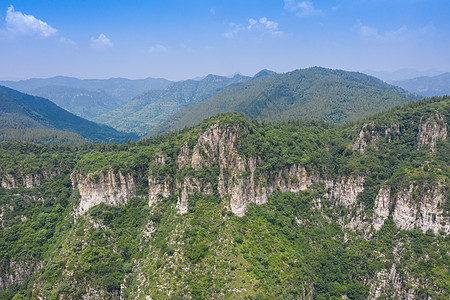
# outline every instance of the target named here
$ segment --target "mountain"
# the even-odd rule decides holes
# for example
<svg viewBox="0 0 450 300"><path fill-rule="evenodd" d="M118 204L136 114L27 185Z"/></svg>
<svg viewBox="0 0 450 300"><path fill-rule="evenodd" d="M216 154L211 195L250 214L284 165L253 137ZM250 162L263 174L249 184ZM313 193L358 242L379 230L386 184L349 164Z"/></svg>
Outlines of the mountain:
<svg viewBox="0 0 450 300"><path fill-rule="evenodd" d="M58 77L46 78L38 78L16 81L0 81L0 84L23 92L29 92L33 90L47 86L63 86L93 91L102 90L109 95L123 101L128 101L137 95L151 89L160 89L164 88L171 83L170 81L162 78L151 78L131 80L124 78L96 79L81 79L63 76L56 76Z"/></svg>
<svg viewBox="0 0 450 300"><path fill-rule="evenodd" d="M29 91L30 94L51 100L53 102L62 108L76 115L90 120L99 115L114 109L126 103L109 95L102 89L93 91L65 86L45 86Z"/></svg>
<svg viewBox="0 0 450 300"><path fill-rule="evenodd" d="M427 97L436 96L441 96L450 94L450 73L448 72L437 76L431 77L420 77L402 81L393 82L393 84L411 92L422 95Z"/></svg>
<svg viewBox="0 0 450 300"><path fill-rule="evenodd" d="M418 97L399 88L387 84L376 78L360 73L314 67L281 74L269 74L265 76L259 77L238 86L225 89L199 104L190 105L175 114L157 128L151 131L150 135L176 130L199 123L204 119L218 113L229 112L236 112L243 113L248 117L260 120L321 120L335 124L359 120L371 114L386 110L397 105L401 105L418 99Z"/></svg>
<svg viewBox="0 0 450 300"><path fill-rule="evenodd" d="M99 116L94 119L97 122L105 124L125 132L132 132L140 135L144 135L167 119L171 115L188 105L201 102L224 88L238 85L249 80L251 78L240 75L236 75L231 78L220 76L210 74L201 80L189 80L177 82L171 84L163 90L151 90L135 97L132 101L116 109Z"/></svg>
<svg viewBox="0 0 450 300"><path fill-rule="evenodd" d="M118 107L129 101L137 95L152 89L162 89L172 82L165 79L157 78L152 78L133 80L121 78L99 79L85 79L83 80L71 77L58 76L44 79L32 79L17 81L0 81L0 84L19 91L33 95L47 98L61 107L77 115L91 120L96 116Z"/></svg>
<svg viewBox="0 0 450 300"><path fill-rule="evenodd" d="M397 81L402 81L418 77L429 76L435 76L441 74L442 72L435 69L431 69L423 71L418 70L409 68L404 68L395 71L389 72L384 71L364 70L359 72L366 74L376 77L388 83L393 84Z"/></svg>
<svg viewBox="0 0 450 300"><path fill-rule="evenodd" d="M318 121L262 122L246 119L242 114L228 113L209 118L195 127L149 139L121 144L89 144L82 147L60 147L15 143L0 143L0 299L220 299L450 299L449 261L450 234L450 141L449 136L450 96L422 100L375 115L356 123L337 126Z"/></svg>
<svg viewBox="0 0 450 300"><path fill-rule="evenodd" d="M82 137L88 141L103 142L101 141L125 142L136 137L135 136L119 132L112 128L104 125L97 124L74 115L66 111L47 99L21 93L9 88L0 86L0 128L3 132L2 135L8 134L11 137L11 130L16 133L15 140L23 140L23 136L18 134L25 132L22 130L33 128L37 130L41 130L43 135L46 130L50 130L65 131L75 133Z"/></svg>

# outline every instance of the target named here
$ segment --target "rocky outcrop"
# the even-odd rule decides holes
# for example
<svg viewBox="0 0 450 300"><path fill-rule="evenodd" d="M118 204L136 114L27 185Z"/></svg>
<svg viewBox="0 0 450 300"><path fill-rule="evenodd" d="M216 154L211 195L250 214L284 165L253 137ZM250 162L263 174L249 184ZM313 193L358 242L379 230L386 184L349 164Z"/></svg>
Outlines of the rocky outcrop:
<svg viewBox="0 0 450 300"><path fill-rule="evenodd" d="M384 269L376 273L376 278L369 283L370 287L369 295L368 299L378 299L382 296L387 296L393 299L411 300L418 299L414 288L407 288L406 283L408 278L404 278L397 270L396 264L394 263L389 270ZM412 278L408 281L414 282Z"/></svg>
<svg viewBox="0 0 450 300"><path fill-rule="evenodd" d="M10 174L5 174L1 181L1 185L2 187L7 189L16 188L18 185L17 181L14 175Z"/></svg>
<svg viewBox="0 0 450 300"><path fill-rule="evenodd" d="M382 229L381 228L384 223L385 219L389 216L390 212L391 201L390 192L390 188L388 187L381 187L375 199L374 208L373 228L376 230Z"/></svg>
<svg viewBox="0 0 450 300"><path fill-rule="evenodd" d="M446 140L448 132L447 128L447 124L444 122L444 118L438 112L424 121L422 119L418 128L418 150L426 146L430 147L431 151L436 151L436 145L439 140Z"/></svg>
<svg viewBox="0 0 450 300"><path fill-rule="evenodd" d="M372 124L364 124L360 132L358 137L355 141L351 146L353 151L358 151L363 154L368 146L368 145L373 144L374 144L375 141L379 139L379 134L374 131L375 130L369 129L374 125Z"/></svg>
<svg viewBox="0 0 450 300"><path fill-rule="evenodd" d="M39 172L32 174L24 174L19 170L16 175L8 173L3 175L1 179L1 185L3 188L10 189L20 187L28 188L32 188L40 185L42 181L48 179L52 179L61 174L60 170L51 171L49 170L39 170Z"/></svg>
<svg viewBox="0 0 450 300"><path fill-rule="evenodd" d="M417 227L423 231L432 230L435 234L442 230L447 234L450 232L450 219L444 215L442 208L446 200L442 191L441 190L442 186L440 185L435 186L430 189L427 189L423 186L412 183L411 185L400 190L397 194L394 210L392 215L395 223L400 229L411 230Z"/></svg>
<svg viewBox="0 0 450 300"><path fill-rule="evenodd" d="M84 175L78 173L74 173L70 176L73 188L79 190L80 196L80 202L78 206L75 210L75 215L81 215L97 204L104 203L110 205L115 205L126 204L128 200L136 195L136 189L135 178L130 174L123 175L119 170L116 176L112 169L111 169L107 171L100 171Z"/></svg>
<svg viewBox="0 0 450 300"><path fill-rule="evenodd" d="M5 274L1 275L0 280L0 290L5 290L12 284L21 284L25 282L26 278L38 272L42 267L42 262L33 263L17 262L13 261L9 261L2 269L7 272Z"/></svg>

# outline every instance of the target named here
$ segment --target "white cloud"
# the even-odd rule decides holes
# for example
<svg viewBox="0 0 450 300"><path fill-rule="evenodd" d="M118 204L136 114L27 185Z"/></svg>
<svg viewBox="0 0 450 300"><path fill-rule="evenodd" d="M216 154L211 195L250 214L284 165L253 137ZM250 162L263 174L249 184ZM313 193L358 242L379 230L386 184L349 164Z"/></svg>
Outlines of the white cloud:
<svg viewBox="0 0 450 300"><path fill-rule="evenodd" d="M284 7L285 9L294 13L299 17L304 17L323 14L322 13L321 9L316 9L311 1L300 1L298 2L294 0L284 0Z"/></svg>
<svg viewBox="0 0 450 300"><path fill-rule="evenodd" d="M235 22L230 22L229 25L231 29L227 32L226 31L223 35L228 38L232 38L236 37L236 35L240 32L245 29L245 27L239 24L233 23Z"/></svg>
<svg viewBox="0 0 450 300"><path fill-rule="evenodd" d="M113 44L110 39L105 36L102 32L97 39L93 39L95 38L91 37L91 47L97 49L101 49L113 47Z"/></svg>
<svg viewBox="0 0 450 300"><path fill-rule="evenodd" d="M152 53L163 53L168 51L168 48L162 45L158 44L156 44L156 45L149 48L149 52Z"/></svg>
<svg viewBox="0 0 450 300"><path fill-rule="evenodd" d="M18 34L38 34L44 37L49 37L57 33L57 30L46 23L38 19L31 15L26 15L19 11L15 11L12 5L7 9L6 20L6 26L9 31Z"/></svg>
<svg viewBox="0 0 450 300"><path fill-rule="evenodd" d="M239 33L243 31L257 31L261 33L268 33L271 35L283 35L283 32L279 31L278 28L279 24L276 22L268 20L266 17L263 17L258 20L251 18L248 21L248 25L244 26L240 24L236 24L232 22L228 25L232 28L230 30L222 35L228 38L233 38Z"/></svg>
<svg viewBox="0 0 450 300"><path fill-rule="evenodd" d="M408 28L404 25L399 28L398 30L388 31L384 33L380 33L377 29L364 25L358 20L356 25L356 29L357 29L361 37L365 39L383 41L398 41L403 40L409 37L414 33L408 31Z"/></svg>
<svg viewBox="0 0 450 300"><path fill-rule="evenodd" d="M59 40L61 43L69 45L76 45L76 43L72 40L69 38L61 37Z"/></svg>

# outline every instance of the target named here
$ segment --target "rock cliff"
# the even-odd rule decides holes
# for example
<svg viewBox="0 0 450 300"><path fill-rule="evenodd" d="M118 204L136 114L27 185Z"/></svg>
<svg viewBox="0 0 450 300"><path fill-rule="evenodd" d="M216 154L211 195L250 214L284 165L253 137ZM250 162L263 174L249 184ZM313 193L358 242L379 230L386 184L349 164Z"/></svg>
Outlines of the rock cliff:
<svg viewBox="0 0 450 300"><path fill-rule="evenodd" d="M75 215L80 215L88 211L92 207L98 204L103 203L110 205L118 205L127 203L128 199L136 195L136 189L135 178L130 174L123 175L119 170L116 175L111 168L107 171L100 171L88 174L85 176L79 173L72 173L70 177L74 188L79 190L80 196L80 201L78 206L75 210Z"/></svg>

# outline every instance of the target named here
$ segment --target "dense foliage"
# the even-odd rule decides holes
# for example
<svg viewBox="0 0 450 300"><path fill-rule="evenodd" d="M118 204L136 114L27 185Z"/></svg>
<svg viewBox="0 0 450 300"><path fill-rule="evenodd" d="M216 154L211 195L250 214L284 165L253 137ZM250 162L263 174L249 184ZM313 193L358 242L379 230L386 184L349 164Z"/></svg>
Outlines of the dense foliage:
<svg viewBox="0 0 450 300"><path fill-rule="evenodd" d="M90 121L83 119L68 112L46 99L27 95L5 87L0 86L0 130L11 129L24 129L33 128L66 131L78 134L88 141L102 142L103 141L111 141L119 143L134 139L136 136L119 132L112 128L105 125L100 125ZM30 141L26 136L26 131L23 132L24 136L20 135L21 131L15 131L18 135L15 140L20 141ZM43 138L48 140L48 137Z"/></svg>
<svg viewBox="0 0 450 300"><path fill-rule="evenodd" d="M151 90L137 96L133 100L117 109L108 112L94 119L96 121L108 125L118 130L126 132L132 132L142 136L146 134L151 130L162 123L172 115L184 107L188 105L201 102L221 90L227 87L234 86L249 80L251 78L245 76L237 75L231 78L213 75L209 75L200 80L189 80L177 82L171 84L163 90Z"/></svg>
<svg viewBox="0 0 450 300"><path fill-rule="evenodd" d="M403 292L411 291L418 298L448 299L450 291L449 263L450 237L443 231L400 230L390 214L379 231L370 228L365 232L345 228L346 222L357 214L371 223L375 197L381 186L389 186L393 194L398 189L414 186L414 201L420 201L422 194L437 186L442 188L445 199L440 208L447 216L450 212L449 180L450 174L450 138L437 140L433 152L429 144L420 144L418 137L420 124L430 123L429 129L447 126L450 113L450 96L421 100L366 119L358 123L335 126L320 122L293 121L277 123L249 120L242 115L227 113L206 120L198 126L140 141L124 143L83 144L77 147L40 145L20 143L0 143L0 176L2 183L12 176L17 182L13 188L0 188L0 255L1 299L23 298L80 299L87 294L100 299L135 298L149 296L153 299L215 298L274 299L297 299L311 296L315 299L366 299L374 286L381 285L381 298L388 299L398 296L399 290L388 284L382 286L381 280L394 272ZM187 144L191 150L196 145L200 136L215 123L237 134L236 152L244 158L258 157L257 172L271 179L282 168L298 164L328 180L336 180L341 176L359 175L365 178L364 191L357 195L358 209L352 210L324 196L329 192L323 181L314 183L306 190L295 193L276 190L263 205L250 204L244 217L237 217L230 210L229 196L218 197L218 161L197 171L188 165L180 169L177 163L182 147ZM96 205L83 215L75 218L74 211L80 200L80 192L73 188L70 175L74 173L85 175L109 170L116 174L132 174L136 180L136 195L120 206ZM177 213L178 190L148 207L148 174L158 178L172 177L180 181L187 175L211 184L212 192L208 194L195 193L190 196L186 215ZM30 174L40 177L40 183L25 187L25 177ZM11 283L6 278L18 272L22 278Z"/></svg>
<svg viewBox="0 0 450 300"><path fill-rule="evenodd" d="M277 121L294 120L320 120L336 124L340 124L350 121L357 121L374 113L384 111L397 105L402 105L417 99L417 96L385 83L380 80L370 76L358 73L314 67L281 74L269 74L265 76L260 76L248 82L235 87L224 89L205 101L198 104L189 105L171 117L159 127L152 131L151 135L178 129L200 123L206 117L213 116L219 113L230 112L244 113L248 117L253 119Z"/></svg>

